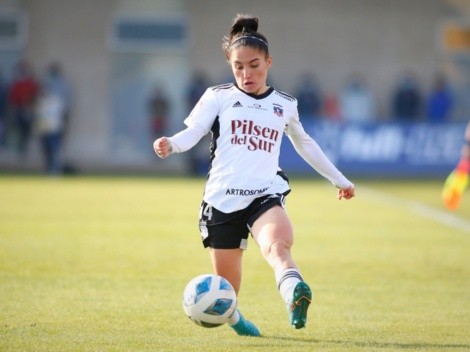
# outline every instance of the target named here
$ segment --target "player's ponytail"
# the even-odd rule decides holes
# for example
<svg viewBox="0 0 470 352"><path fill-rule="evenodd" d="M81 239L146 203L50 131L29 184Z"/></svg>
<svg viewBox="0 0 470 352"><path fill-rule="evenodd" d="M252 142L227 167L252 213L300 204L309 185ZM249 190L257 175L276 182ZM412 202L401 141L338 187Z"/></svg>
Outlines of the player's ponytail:
<svg viewBox="0 0 470 352"><path fill-rule="evenodd" d="M235 37L238 34L249 34L256 33L258 29L258 18L248 15L243 15L239 14L234 20L229 32L231 39Z"/></svg>
<svg viewBox="0 0 470 352"><path fill-rule="evenodd" d="M229 30L228 36L224 36L222 47L227 59L229 59L231 50L236 47L241 46L248 46L257 48L269 55L268 42L265 36L258 32L258 27L259 21L257 17L251 15L241 14L237 14L233 21L232 25Z"/></svg>

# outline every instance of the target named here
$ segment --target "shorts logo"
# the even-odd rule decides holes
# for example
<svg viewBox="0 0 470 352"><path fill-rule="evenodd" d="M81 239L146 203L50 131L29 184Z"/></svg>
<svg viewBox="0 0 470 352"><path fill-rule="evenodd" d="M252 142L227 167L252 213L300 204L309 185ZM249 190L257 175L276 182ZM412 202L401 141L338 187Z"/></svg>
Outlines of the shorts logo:
<svg viewBox="0 0 470 352"><path fill-rule="evenodd" d="M265 199L259 204L262 205L269 201L269 200L274 198L275 199L279 198L280 197L276 194L272 194L274 195L271 195Z"/></svg>

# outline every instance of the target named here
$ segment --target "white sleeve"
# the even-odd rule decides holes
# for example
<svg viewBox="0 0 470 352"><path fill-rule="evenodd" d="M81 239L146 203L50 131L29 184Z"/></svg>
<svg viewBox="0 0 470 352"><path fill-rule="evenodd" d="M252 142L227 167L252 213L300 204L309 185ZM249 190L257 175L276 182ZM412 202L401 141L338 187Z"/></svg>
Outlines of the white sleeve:
<svg viewBox="0 0 470 352"><path fill-rule="evenodd" d="M186 129L169 138L172 148L172 152L177 153L185 152L197 144L201 138L209 132L219 112L219 105L216 97L212 89L208 88L193 109L188 117L183 121L187 125Z"/></svg>
<svg viewBox="0 0 470 352"><path fill-rule="evenodd" d="M200 128L204 129L206 134L209 132L216 118L219 114L220 110L220 105L216 96L212 88L208 88L202 96L189 115L183 122L188 126L198 125Z"/></svg>
<svg viewBox="0 0 470 352"><path fill-rule="evenodd" d="M353 185L333 164L327 157L317 143L305 131L297 117L290 123L286 132L295 149L300 156L321 175L330 181L337 187L341 189L347 188L353 186Z"/></svg>
<svg viewBox="0 0 470 352"><path fill-rule="evenodd" d="M197 144L202 137L206 134L205 130L201 127L195 124L190 126L189 126L184 130L180 132L169 138L173 153L179 153L184 152L190 149Z"/></svg>

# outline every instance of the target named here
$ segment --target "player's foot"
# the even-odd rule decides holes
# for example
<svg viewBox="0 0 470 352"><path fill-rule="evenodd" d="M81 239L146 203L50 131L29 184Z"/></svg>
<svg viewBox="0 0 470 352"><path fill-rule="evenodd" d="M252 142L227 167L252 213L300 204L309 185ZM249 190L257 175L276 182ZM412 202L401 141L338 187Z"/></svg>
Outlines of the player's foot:
<svg viewBox="0 0 470 352"><path fill-rule="evenodd" d="M240 318L238 322L234 325L230 325L236 332L238 335L245 336L261 336L261 334L257 327L251 322L245 319L241 313L240 314Z"/></svg>
<svg viewBox="0 0 470 352"><path fill-rule="evenodd" d="M296 329L304 328L306 324L307 318L307 311L312 299L312 293L310 288L305 282L301 281L296 286L294 290L293 295L292 301L288 305L289 313L289 317L291 325Z"/></svg>

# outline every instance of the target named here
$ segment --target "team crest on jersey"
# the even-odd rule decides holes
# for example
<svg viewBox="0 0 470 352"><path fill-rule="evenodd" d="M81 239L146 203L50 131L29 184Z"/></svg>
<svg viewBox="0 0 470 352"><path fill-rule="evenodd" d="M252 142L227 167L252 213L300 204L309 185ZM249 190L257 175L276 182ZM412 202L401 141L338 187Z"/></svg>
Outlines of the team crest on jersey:
<svg viewBox="0 0 470 352"><path fill-rule="evenodd" d="M283 107L281 105L277 104L273 104L273 111L275 115L279 117L283 117Z"/></svg>

